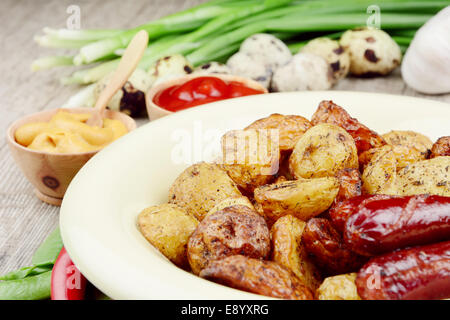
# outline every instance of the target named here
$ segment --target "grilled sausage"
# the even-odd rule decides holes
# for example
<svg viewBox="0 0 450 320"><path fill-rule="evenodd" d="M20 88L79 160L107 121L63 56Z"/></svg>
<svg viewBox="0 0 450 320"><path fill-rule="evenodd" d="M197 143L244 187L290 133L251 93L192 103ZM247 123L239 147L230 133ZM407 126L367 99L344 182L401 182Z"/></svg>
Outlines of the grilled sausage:
<svg viewBox="0 0 450 320"><path fill-rule="evenodd" d="M450 298L450 241L425 246L412 248L396 251L371 259L359 272L356 279L356 285L358 290L358 294L364 299L371 300L392 300L439 299Z"/></svg>
<svg viewBox="0 0 450 320"><path fill-rule="evenodd" d="M345 242L351 250L363 255L369 256L376 255L409 246L422 245L450 239L450 197L446 197L434 195L419 195L415 196L392 197L360 204L357 212L348 218L345 225L344 236Z"/></svg>
<svg viewBox="0 0 450 320"><path fill-rule="evenodd" d="M304 231L302 235L302 242L312 261L322 272L328 276L352 272L358 270L367 260L367 258L354 253L347 248L341 236L333 227L329 220L322 218L312 218L307 223Z"/></svg>
<svg viewBox="0 0 450 320"><path fill-rule="evenodd" d="M434 158L440 156L450 156L450 136L445 136L440 138L432 145L431 151L430 158Z"/></svg>
<svg viewBox="0 0 450 320"><path fill-rule="evenodd" d="M345 129L354 139L359 154L372 148L380 147L386 144L385 140L378 134L359 122L357 119L353 118L341 107L330 101L325 100L320 103L318 108L312 117L311 122L314 126L320 123L327 123L339 126Z"/></svg>
<svg viewBox="0 0 450 320"><path fill-rule="evenodd" d="M343 234L346 222L349 217L354 213L358 212L360 205L373 201L381 199L388 199L392 197L387 195L361 195L343 201L335 204L329 209L328 214L336 230Z"/></svg>
<svg viewBox="0 0 450 320"><path fill-rule="evenodd" d="M354 168L347 168L337 172L336 177L339 182L339 191L335 199L335 203L341 202L341 201L361 195L361 176L359 170Z"/></svg>

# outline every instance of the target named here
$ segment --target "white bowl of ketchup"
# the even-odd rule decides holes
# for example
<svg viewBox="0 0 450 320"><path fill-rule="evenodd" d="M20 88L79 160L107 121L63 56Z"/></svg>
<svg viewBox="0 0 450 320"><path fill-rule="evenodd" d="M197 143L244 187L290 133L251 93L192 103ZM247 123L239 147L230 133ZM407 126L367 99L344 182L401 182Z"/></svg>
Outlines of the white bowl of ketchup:
<svg viewBox="0 0 450 320"><path fill-rule="evenodd" d="M228 74L191 74L163 82L152 87L146 95L147 109L150 120L154 120L173 113L200 105L227 99L251 95L267 93L267 89L262 86L257 82L250 79Z"/></svg>

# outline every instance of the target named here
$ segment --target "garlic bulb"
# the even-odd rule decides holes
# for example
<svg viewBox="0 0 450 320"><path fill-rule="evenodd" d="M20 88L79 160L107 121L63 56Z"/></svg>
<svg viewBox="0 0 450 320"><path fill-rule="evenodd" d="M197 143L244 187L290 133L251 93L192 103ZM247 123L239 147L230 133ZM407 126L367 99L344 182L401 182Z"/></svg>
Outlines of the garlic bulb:
<svg viewBox="0 0 450 320"><path fill-rule="evenodd" d="M405 82L414 89L420 92L430 94L440 94L450 92L450 6L447 6L418 30L413 40L404 57L402 65L402 75Z"/></svg>

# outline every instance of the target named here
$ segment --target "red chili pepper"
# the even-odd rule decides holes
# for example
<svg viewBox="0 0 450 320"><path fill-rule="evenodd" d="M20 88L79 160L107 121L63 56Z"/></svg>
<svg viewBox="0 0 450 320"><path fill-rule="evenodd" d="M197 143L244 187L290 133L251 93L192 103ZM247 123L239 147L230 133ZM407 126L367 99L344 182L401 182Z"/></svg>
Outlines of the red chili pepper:
<svg viewBox="0 0 450 320"><path fill-rule="evenodd" d="M83 300L85 297L85 291L87 283L86 279L76 267L73 263L64 247L63 247L53 267L51 278L51 300Z"/></svg>

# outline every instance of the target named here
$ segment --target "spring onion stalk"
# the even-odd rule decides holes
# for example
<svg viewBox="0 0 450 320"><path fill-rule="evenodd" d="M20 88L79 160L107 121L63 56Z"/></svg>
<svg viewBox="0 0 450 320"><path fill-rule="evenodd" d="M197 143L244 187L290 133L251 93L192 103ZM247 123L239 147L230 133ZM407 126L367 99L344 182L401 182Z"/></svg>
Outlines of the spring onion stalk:
<svg viewBox="0 0 450 320"><path fill-rule="evenodd" d="M112 53L116 50L122 47L126 47L136 33L141 30L146 30L149 34L149 39L154 39L164 35L176 32L188 31L193 30L199 27L209 20L227 13L237 8L231 5L226 6L227 2L224 2L223 5L210 5L204 4L166 17L132 29L121 33L116 36L97 41L81 48L78 55L74 59L74 64L79 65L93 62L104 56ZM249 1L243 0L242 7L250 3L255 3L255 1Z"/></svg>
<svg viewBox="0 0 450 320"><path fill-rule="evenodd" d="M344 0L337 0L331 1L327 0L321 1L316 1L304 2L302 5L298 4L280 8L259 14L232 25L226 29L229 30L243 26L250 23L281 17L286 18L290 15L298 16L298 14L305 14L309 16L317 14L332 13L338 14L339 13L365 12L368 7L373 4L373 0L356 0L352 1ZM426 12L435 13L450 4L449 1L422 1L420 2L408 0L399 1L385 0L378 0L377 5L382 13L389 12L418 12L422 13Z"/></svg>
<svg viewBox="0 0 450 320"><path fill-rule="evenodd" d="M212 39L212 37L206 37L197 42L177 42L177 38L169 36L152 44L147 48L139 64L139 68L146 70L156 61L164 56L177 53L182 54L186 54L201 46ZM61 78L61 84L88 84L99 80L103 77L117 68L120 58L115 59L102 63L92 68L82 70L74 72L70 77Z"/></svg>
<svg viewBox="0 0 450 320"><path fill-rule="evenodd" d="M287 45L292 54L297 54L300 50L303 47L309 42L307 41L302 41L300 42L292 43Z"/></svg>
<svg viewBox="0 0 450 320"><path fill-rule="evenodd" d="M63 108L67 108L88 107L93 107L95 104L94 93L94 89L95 91L97 84L93 83L84 87L74 95L69 98L64 105L60 106Z"/></svg>
<svg viewBox="0 0 450 320"><path fill-rule="evenodd" d="M43 47L55 48L76 49L80 48L92 42L88 40L77 40L63 39L59 38L49 35L45 35L43 36L35 36L34 39L36 43Z"/></svg>
<svg viewBox="0 0 450 320"><path fill-rule="evenodd" d="M267 30L287 32L327 31L338 30L345 30L366 25L367 17L365 14L340 14L331 19L328 15L307 17L303 15L301 20L291 17L290 19L276 20L269 21L265 24ZM426 21L432 17L431 15L411 14L407 15L384 13L381 17L381 29L405 29L418 28L423 25Z"/></svg>
<svg viewBox="0 0 450 320"><path fill-rule="evenodd" d="M212 55L215 52L224 48L238 41L241 41L246 38L256 33L264 32L266 29L264 22L260 22L251 24L225 34L214 39L210 42L185 57L193 64L196 65L201 61L203 61L204 57Z"/></svg>
<svg viewBox="0 0 450 320"><path fill-rule="evenodd" d="M288 19L274 19L267 21L262 21L247 25L216 38L202 47L189 54L187 58L192 64L196 65L199 61L203 61L204 57L212 54L216 51L226 47L238 41L241 41L253 34L267 31L296 32L321 31L336 31L350 29L356 27L366 25L367 16L364 14L340 14L331 19L328 15L312 16L301 15L301 19L295 19L291 17ZM428 20L432 16L426 15L408 15L390 14L386 13L382 15L382 28L398 28L396 29L419 27Z"/></svg>
<svg viewBox="0 0 450 320"><path fill-rule="evenodd" d="M88 69L77 71L69 77L65 79L65 83L89 83L97 80L117 66L119 56L137 31L144 29L149 33L150 43L140 63L140 68L146 68L159 58L169 54L177 53L184 54L195 65L213 60L224 59L236 51L243 40L255 33L266 32L274 34L285 40L291 38L290 48L298 48L306 41L319 36L331 37L330 32L337 33L336 37L348 29L365 25L371 13L366 8L375 3L381 9L381 27L397 39L400 45L407 46L415 31L435 13L444 7L450 5L450 0L378 0L374 3L370 0L213 0L192 8L156 20L129 30L59 30L44 28L44 35L35 38L41 46L78 49L71 63L75 65L91 64L95 62L102 62ZM53 57L46 60L39 59L35 65L41 69L54 66L69 64L68 60Z"/></svg>
<svg viewBox="0 0 450 320"><path fill-rule="evenodd" d="M45 27L47 28L43 28L43 32L48 36L51 36L58 39L63 40L89 41L101 40L106 37L111 37L116 35L125 30L113 29L107 29L85 30L61 29L56 29Z"/></svg>
<svg viewBox="0 0 450 320"><path fill-rule="evenodd" d="M66 66L73 65L73 56L51 56L49 57L43 57L38 59L34 61L33 62L31 66L32 71L37 71L51 68L61 66Z"/></svg>
<svg viewBox="0 0 450 320"><path fill-rule="evenodd" d="M394 36L393 35L393 40L397 42L398 45L409 46L410 42L411 44L412 38L410 37Z"/></svg>
<svg viewBox="0 0 450 320"><path fill-rule="evenodd" d="M416 30L394 30L390 32L389 33L393 36L401 36L413 38L415 36Z"/></svg>
<svg viewBox="0 0 450 320"><path fill-rule="evenodd" d="M177 53L184 54L188 53L198 47L201 40L213 33L218 32L229 23L246 17L257 12L260 12L274 6L289 2L285 0L281 1L270 1L266 3L254 5L243 9L234 9L225 14L211 20L195 31L171 40L160 43L154 46L150 46L147 50L139 65L141 68L146 69L154 62L165 55ZM63 79L62 82L66 84L71 83L88 83L98 80L106 74L113 70L118 65L118 60L87 71L76 72L72 77Z"/></svg>

